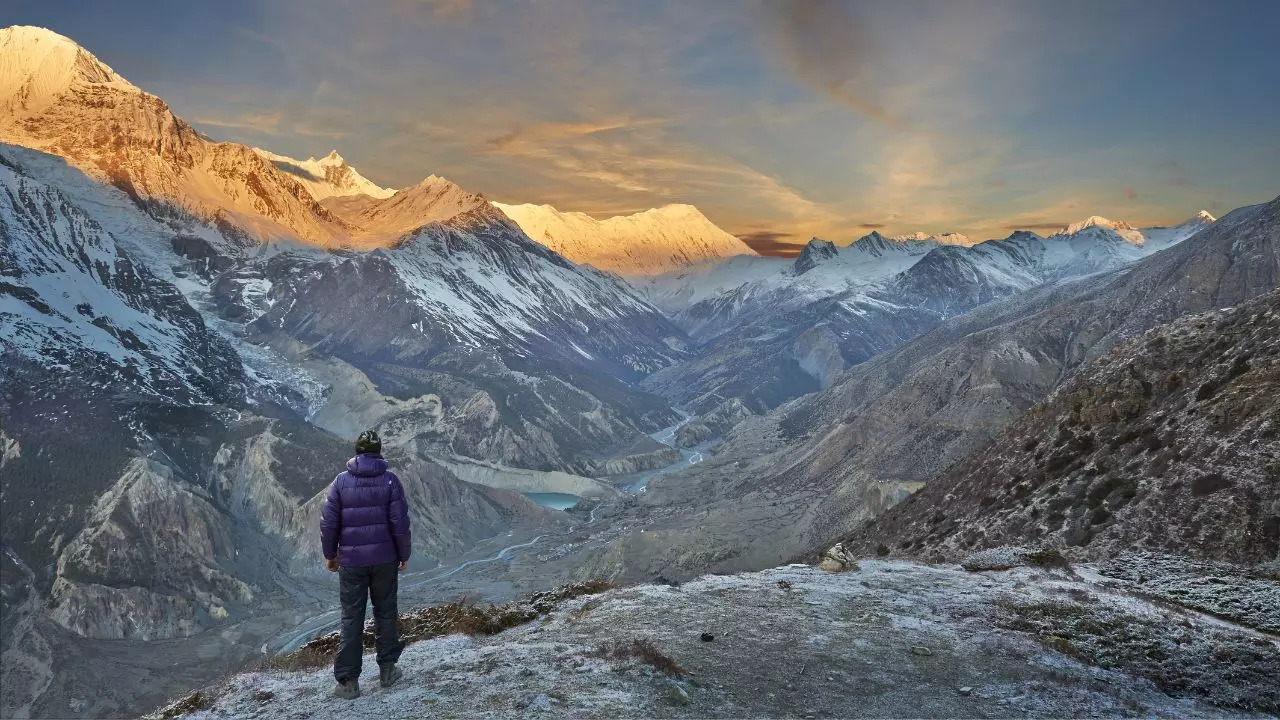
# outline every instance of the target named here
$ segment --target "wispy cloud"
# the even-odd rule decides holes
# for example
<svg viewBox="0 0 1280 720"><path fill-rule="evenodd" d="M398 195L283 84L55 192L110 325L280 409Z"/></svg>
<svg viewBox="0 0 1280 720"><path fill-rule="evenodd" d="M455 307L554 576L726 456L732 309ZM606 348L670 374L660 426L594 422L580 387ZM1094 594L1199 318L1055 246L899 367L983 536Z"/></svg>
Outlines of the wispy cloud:
<svg viewBox="0 0 1280 720"><path fill-rule="evenodd" d="M485 144L491 152L503 152L522 144L547 144L608 131L657 124L665 121L659 117L634 120L609 120L598 122L581 122L547 123L525 127L517 124L510 131L487 140Z"/></svg>
<svg viewBox="0 0 1280 720"><path fill-rule="evenodd" d="M205 126L241 130L245 130L268 135L275 135L280 133L280 125L283 114L277 111L269 111L244 114L225 118L202 116L190 119L197 126Z"/></svg>
<svg viewBox="0 0 1280 720"><path fill-rule="evenodd" d="M1070 222L1061 221L1039 221L1015 223L1005 225L1004 228L1008 230L1057 230L1067 226Z"/></svg>
<svg viewBox="0 0 1280 720"><path fill-rule="evenodd" d="M805 243L789 233L776 231L763 230L754 232L739 234L738 238L761 255L784 257L793 257L799 255L802 251Z"/></svg>

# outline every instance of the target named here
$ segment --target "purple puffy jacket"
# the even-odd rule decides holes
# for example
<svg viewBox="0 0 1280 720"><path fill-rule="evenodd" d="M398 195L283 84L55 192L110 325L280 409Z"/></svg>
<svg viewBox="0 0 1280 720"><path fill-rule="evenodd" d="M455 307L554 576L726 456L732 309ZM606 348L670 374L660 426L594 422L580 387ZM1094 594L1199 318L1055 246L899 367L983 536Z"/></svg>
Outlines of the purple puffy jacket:
<svg viewBox="0 0 1280 720"><path fill-rule="evenodd" d="M323 511L320 526L323 555L327 559L337 557L342 567L361 567L409 560L411 552L411 530L403 487L395 474L388 471L388 463L378 454L360 454L347 462L347 471L337 476L330 487Z"/></svg>

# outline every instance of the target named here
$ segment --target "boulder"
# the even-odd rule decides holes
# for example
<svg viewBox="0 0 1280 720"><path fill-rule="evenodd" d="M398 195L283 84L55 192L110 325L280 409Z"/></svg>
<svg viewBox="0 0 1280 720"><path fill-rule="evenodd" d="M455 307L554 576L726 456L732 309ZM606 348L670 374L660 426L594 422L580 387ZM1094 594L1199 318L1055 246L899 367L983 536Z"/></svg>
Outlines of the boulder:
<svg viewBox="0 0 1280 720"><path fill-rule="evenodd" d="M824 553L819 565L819 569L830 572L842 572L859 569L854 557L841 543L838 543Z"/></svg>

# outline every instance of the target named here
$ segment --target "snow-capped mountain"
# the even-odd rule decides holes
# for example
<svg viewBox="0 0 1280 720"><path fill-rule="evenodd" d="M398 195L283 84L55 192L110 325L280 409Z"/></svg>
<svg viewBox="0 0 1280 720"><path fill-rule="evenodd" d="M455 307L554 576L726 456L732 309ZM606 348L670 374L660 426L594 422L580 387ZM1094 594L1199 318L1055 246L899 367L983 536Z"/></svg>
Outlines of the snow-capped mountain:
<svg viewBox="0 0 1280 720"><path fill-rule="evenodd" d="M108 67L69 39L45 29L26 26L15 26L0 30L0 100L5 118L17 122L27 120L45 110L76 86L93 85L131 93L142 92Z"/></svg>
<svg viewBox="0 0 1280 720"><path fill-rule="evenodd" d="M494 203L533 239L576 263L589 265L626 276L652 276L698 264L742 255L755 256L755 252L740 240L719 228L691 205L669 205L629 215L598 220L584 213L560 211L548 205Z"/></svg>
<svg viewBox="0 0 1280 720"><path fill-rule="evenodd" d="M412 373L435 372L429 384L409 383L432 406L420 420L430 439L415 434L417 445L543 469L573 469L675 420L676 414L659 400L625 384L683 356L686 338L629 286L611 275L574 265L537 243L481 196L435 175L394 193L367 184L337 156L300 162L242 145L211 142L169 111L163 102L128 83L71 41L44 29L9 28L0 32L0 68L14 113L0 118L0 139L30 148L27 162L82 196L85 215L114 238L128 238L130 252L158 278L172 283L237 347L261 393L346 434L356 422L372 425L406 412L389 401L363 399L356 413L338 388L377 372L379 389L399 393ZM307 367L326 352L350 365L339 373L333 366ZM593 408L589 419L563 413L564 404ZM321 182L298 177L324 170ZM309 352L297 355L297 342L305 339ZM519 413L508 412L503 403L519 404Z"/></svg>
<svg viewBox="0 0 1280 720"><path fill-rule="evenodd" d="M1126 240L1134 244L1143 244L1143 237L1140 231L1123 221L1114 221L1100 216L1094 215L1077 222L1069 224L1054 234L1060 236L1065 236L1075 235L1089 228L1104 228L1110 230Z"/></svg>
<svg viewBox="0 0 1280 720"><path fill-rule="evenodd" d="M951 245L970 246L976 243L963 233L947 232L933 234L929 234L918 231L914 233L902 235L892 236L891 239L897 241L929 241L944 245Z"/></svg>
<svg viewBox="0 0 1280 720"><path fill-rule="evenodd" d="M316 200L323 200L329 197L338 196L365 195L377 198L386 198L394 194L396 190L381 187L366 178L350 165L334 150L321 159L311 157L306 160L299 160L254 147L254 151L271 161L280 169L296 176Z"/></svg>
<svg viewBox="0 0 1280 720"><path fill-rule="evenodd" d="M69 39L43 28L13 27L0 30L0 113L0 140L57 154L89 175L116 186L150 206L150 212L215 223L247 242L294 239L326 246L344 245L352 230L321 207L294 174L282 170L247 146L211 141L175 115L163 101L129 83Z"/></svg>
<svg viewBox="0 0 1280 720"><path fill-rule="evenodd" d="M492 212L493 208L482 195L470 192L443 178L432 175L415 185L398 191L383 198L359 195L341 197L332 195L321 203L324 207L354 228L349 245L355 247L391 247L407 235L431 223L449 222L464 214L484 208Z"/></svg>
<svg viewBox="0 0 1280 720"><path fill-rule="evenodd" d="M1096 218L1075 225L1075 229L1045 238L1027 231L969 246L916 239L897 240L872 232L842 249L814 239L792 266L743 270L728 261L716 267L651 279L644 288L657 305L668 307L676 322L703 345L694 357L647 378L646 385L705 415L734 402L758 412L827 385L841 372L979 305L1048 283L1117 269L1178 243L1207 225L1207 213L1173 228L1130 230L1126 225Z"/></svg>

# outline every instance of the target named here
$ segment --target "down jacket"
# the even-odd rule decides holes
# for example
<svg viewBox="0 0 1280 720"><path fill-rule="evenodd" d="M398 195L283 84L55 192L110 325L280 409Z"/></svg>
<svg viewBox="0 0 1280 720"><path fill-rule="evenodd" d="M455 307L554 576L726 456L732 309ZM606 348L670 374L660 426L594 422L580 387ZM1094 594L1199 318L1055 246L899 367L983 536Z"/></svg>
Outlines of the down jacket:
<svg viewBox="0 0 1280 720"><path fill-rule="evenodd" d="M322 548L325 559L337 557L341 566L349 567L369 566L409 560L411 552L411 532L404 490L398 477L388 470L388 463L379 454L360 454L348 461L347 471L337 476L331 485L324 506L320 524Z"/></svg>

